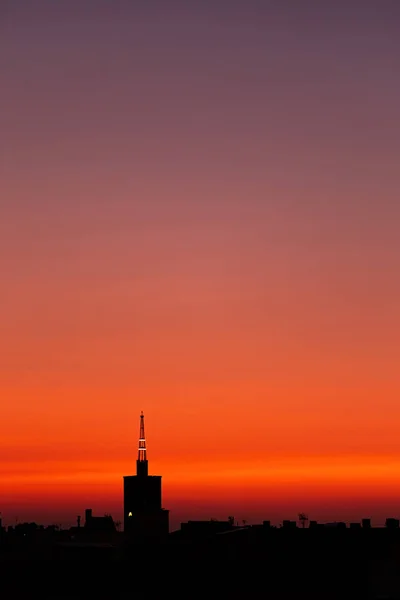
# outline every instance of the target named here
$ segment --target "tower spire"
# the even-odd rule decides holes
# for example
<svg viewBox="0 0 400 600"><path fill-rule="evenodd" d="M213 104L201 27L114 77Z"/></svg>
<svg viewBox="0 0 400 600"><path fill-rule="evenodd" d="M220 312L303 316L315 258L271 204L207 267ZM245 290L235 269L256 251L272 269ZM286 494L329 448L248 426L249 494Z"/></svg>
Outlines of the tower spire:
<svg viewBox="0 0 400 600"><path fill-rule="evenodd" d="M144 423L144 415L142 410L140 417L140 425L139 444L138 448L137 471L137 476L148 476L148 467L147 454L145 434Z"/></svg>

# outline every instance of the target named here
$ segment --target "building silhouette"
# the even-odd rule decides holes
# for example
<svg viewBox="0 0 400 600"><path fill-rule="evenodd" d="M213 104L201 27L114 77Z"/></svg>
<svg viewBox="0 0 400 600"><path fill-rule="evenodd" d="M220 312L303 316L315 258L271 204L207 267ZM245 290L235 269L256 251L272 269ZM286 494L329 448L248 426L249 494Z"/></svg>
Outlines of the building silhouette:
<svg viewBox="0 0 400 600"><path fill-rule="evenodd" d="M85 509L85 524L83 529L78 525L78 529L83 530L84 534L89 534L93 536L96 536L102 539L115 535L116 529L114 521L111 515L97 516L93 516L92 509Z"/></svg>
<svg viewBox="0 0 400 600"><path fill-rule="evenodd" d="M137 462L136 463L136 475L124 476L124 530L125 536L129 541L136 542L146 540L153 541L167 538L169 531L169 511L162 508L162 476L148 475L148 465L143 412L140 417L140 430Z"/></svg>

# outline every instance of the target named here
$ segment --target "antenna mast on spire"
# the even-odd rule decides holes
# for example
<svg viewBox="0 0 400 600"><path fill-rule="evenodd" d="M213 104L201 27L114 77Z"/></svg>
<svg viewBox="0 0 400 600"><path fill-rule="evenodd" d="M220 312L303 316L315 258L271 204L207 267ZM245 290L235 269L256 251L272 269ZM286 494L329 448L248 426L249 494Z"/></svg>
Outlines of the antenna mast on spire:
<svg viewBox="0 0 400 600"><path fill-rule="evenodd" d="M142 410L140 418L140 426L139 445L138 449L137 470L137 476L148 476L148 467L147 454L145 434L144 423L144 416Z"/></svg>

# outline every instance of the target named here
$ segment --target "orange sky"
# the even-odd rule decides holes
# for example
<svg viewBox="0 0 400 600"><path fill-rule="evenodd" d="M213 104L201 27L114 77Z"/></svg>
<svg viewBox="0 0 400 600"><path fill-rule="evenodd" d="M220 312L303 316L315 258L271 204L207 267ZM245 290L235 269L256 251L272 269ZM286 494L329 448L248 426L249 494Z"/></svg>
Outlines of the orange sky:
<svg viewBox="0 0 400 600"><path fill-rule="evenodd" d="M25 518L70 523L88 507L122 516L122 475L134 473L140 412L145 411L151 473L164 475L164 502L175 525L185 518L235 516L250 520L294 518L300 510L320 519L372 517L377 522L398 514L400 475L398 344L400 333L398 157L400 86L393 74L399 70L399 41L389 13L375 14L367 1L363 13L348 1L344 19L340 7L318 8L311 14L232 1L230 14L206 6L152 13L150 9L112 11L62 0L53 7L31 13L28 3L17 0L0 21L0 56L6 56L0 98L1 162L0 262L1 282L0 341L0 510L6 523Z"/></svg>

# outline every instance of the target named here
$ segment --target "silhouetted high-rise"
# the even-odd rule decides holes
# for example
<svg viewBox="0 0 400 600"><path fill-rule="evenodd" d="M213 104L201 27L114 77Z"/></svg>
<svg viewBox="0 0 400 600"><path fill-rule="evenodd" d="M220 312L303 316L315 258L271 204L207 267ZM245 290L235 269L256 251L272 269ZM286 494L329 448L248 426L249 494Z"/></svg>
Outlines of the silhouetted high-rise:
<svg viewBox="0 0 400 600"><path fill-rule="evenodd" d="M124 532L132 541L145 539L161 539L169 534L169 511L162 509L162 476L148 476L148 465L143 412L140 417L140 428L138 454L136 466L136 475L124 477Z"/></svg>

